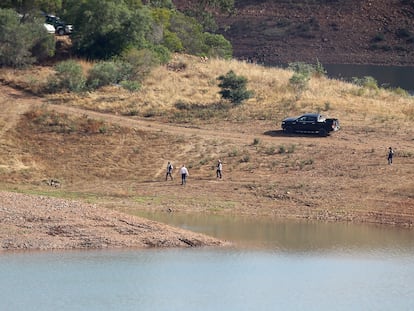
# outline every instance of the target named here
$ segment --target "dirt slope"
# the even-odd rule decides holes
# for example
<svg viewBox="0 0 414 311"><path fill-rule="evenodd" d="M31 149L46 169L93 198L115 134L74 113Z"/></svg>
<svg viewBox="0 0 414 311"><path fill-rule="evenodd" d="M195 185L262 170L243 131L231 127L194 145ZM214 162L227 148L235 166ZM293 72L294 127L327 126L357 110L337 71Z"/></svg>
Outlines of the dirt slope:
<svg viewBox="0 0 414 311"><path fill-rule="evenodd" d="M225 15L218 18L222 34L231 41L234 49L234 56L244 59L250 59L261 63L274 64L302 61L310 63L315 63L317 59L324 64L346 63L351 64L375 64L414 65L414 5L413 1L397 0L363 0L320 1L316 0L303 1L244 0L235 2L236 12L230 16ZM182 9L186 7L188 1L175 0L176 5Z"/></svg>

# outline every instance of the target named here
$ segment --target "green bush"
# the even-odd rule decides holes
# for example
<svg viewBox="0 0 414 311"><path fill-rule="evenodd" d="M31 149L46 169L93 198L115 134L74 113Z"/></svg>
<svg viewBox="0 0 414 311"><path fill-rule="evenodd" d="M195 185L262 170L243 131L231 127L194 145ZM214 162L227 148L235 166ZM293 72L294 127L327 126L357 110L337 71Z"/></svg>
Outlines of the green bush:
<svg viewBox="0 0 414 311"><path fill-rule="evenodd" d="M131 73L130 79L133 80L138 80L138 81L142 80L145 76L149 74L152 68L160 63L158 56L152 51L148 49L143 49L139 50L135 48L131 48L126 50L120 55L119 59L124 62L131 66Z"/></svg>
<svg viewBox="0 0 414 311"><path fill-rule="evenodd" d="M312 76L324 76L326 75L326 71L323 66L319 61L317 58L315 65L302 62L297 62L289 63L288 65L288 69L294 71L294 72L309 78Z"/></svg>
<svg viewBox="0 0 414 311"><path fill-rule="evenodd" d="M140 83L137 81L121 81L120 84L123 88L129 91L134 92L139 91L141 87Z"/></svg>
<svg viewBox="0 0 414 311"><path fill-rule="evenodd" d="M206 43L207 49L206 54L213 57L220 57L226 59L231 59L232 55L232 48L231 43L227 40L221 35L216 34L204 33L205 45Z"/></svg>
<svg viewBox="0 0 414 311"><path fill-rule="evenodd" d="M352 83L367 89L377 90L379 89L377 80L374 78L370 76L365 76L362 78L354 77L351 79Z"/></svg>
<svg viewBox="0 0 414 311"><path fill-rule="evenodd" d="M237 76L231 69L226 75L222 75L217 78L220 82L218 86L222 89L219 93L223 99L229 100L232 104L241 104L245 100L249 99L253 96L253 92L246 89L247 80L248 79L242 76Z"/></svg>
<svg viewBox="0 0 414 311"><path fill-rule="evenodd" d="M131 91L136 91L140 89L139 79L137 79L136 70L132 64L121 60L115 61L103 61L98 63L89 71L88 75L87 84L88 88L92 89L96 89L108 85L115 84L119 84L123 87Z"/></svg>
<svg viewBox="0 0 414 311"><path fill-rule="evenodd" d="M289 83L296 93L298 98L299 97L300 97L303 92L308 88L309 80L310 80L310 76L302 73L295 72L291 78L289 79Z"/></svg>
<svg viewBox="0 0 414 311"><path fill-rule="evenodd" d="M78 92L85 90L85 84L86 80L83 73L81 65L77 62L73 60L64 61L55 65L56 74L49 78L48 87L51 92L69 91Z"/></svg>
<svg viewBox="0 0 414 311"><path fill-rule="evenodd" d="M89 70L88 75L88 79L87 83L88 87L92 89L96 89L106 85L115 84L121 82L122 79L120 77L118 64L112 61L108 61L106 62L100 62L96 64Z"/></svg>

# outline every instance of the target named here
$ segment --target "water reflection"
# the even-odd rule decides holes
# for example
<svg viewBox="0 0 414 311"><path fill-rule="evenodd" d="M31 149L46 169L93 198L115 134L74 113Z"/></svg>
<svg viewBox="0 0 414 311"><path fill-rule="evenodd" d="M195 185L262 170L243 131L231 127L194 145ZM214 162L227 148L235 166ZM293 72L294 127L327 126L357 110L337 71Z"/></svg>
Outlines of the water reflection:
<svg viewBox="0 0 414 311"><path fill-rule="evenodd" d="M375 251L383 249L394 249L397 253L409 249L414 250L414 230L399 228L370 225L362 225L343 223L331 223L285 220L268 217L264 218L256 218L229 216L222 216L206 214L198 214L155 212L142 212L134 212L143 217L169 224L193 231L207 234L222 239L228 240L242 247L272 249L295 252L309 252L313 251L322 252L371 250Z"/></svg>

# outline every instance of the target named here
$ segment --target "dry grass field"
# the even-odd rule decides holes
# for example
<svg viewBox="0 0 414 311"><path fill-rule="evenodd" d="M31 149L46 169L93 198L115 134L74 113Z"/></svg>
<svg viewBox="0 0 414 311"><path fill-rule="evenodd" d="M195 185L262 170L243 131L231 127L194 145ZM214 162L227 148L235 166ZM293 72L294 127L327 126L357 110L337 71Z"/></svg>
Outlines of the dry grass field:
<svg viewBox="0 0 414 311"><path fill-rule="evenodd" d="M133 94L114 85L92 93L41 95L40 91L52 69L39 67L25 71L1 70L0 159L1 189L79 199L117 210L149 210L274 216L278 217L391 224L412 227L414 220L414 97L390 90L361 87L340 81L314 77L310 81L309 88L299 96L288 84L293 72L276 68L269 68L237 61L206 60L177 54L169 65L156 68L144 82L140 91ZM309 135L285 135L279 128L284 117L317 111L340 120L342 129L327 138ZM231 70L248 78L248 88L253 91L255 96L237 107L222 102L218 94L217 77ZM182 164L186 164L190 174L187 186L180 185L178 170ZM175 166L174 181L165 181L165 170L168 160ZM223 180L216 180L215 165L219 158L223 163ZM391 145L396 153L393 165L387 165L387 150ZM51 179L59 181L59 187L50 186Z"/></svg>

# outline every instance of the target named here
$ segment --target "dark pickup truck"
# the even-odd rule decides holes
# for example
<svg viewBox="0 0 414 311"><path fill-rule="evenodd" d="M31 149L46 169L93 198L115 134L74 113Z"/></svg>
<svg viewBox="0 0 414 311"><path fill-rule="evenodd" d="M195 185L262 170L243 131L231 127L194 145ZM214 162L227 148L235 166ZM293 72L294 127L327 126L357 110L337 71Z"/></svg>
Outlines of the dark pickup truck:
<svg viewBox="0 0 414 311"><path fill-rule="evenodd" d="M298 117L293 117L287 118L282 121L282 129L287 133L293 133L297 132L302 133L316 133L322 136L327 136L330 132L339 130L339 120L334 118L327 118L320 114L316 113L309 113Z"/></svg>

